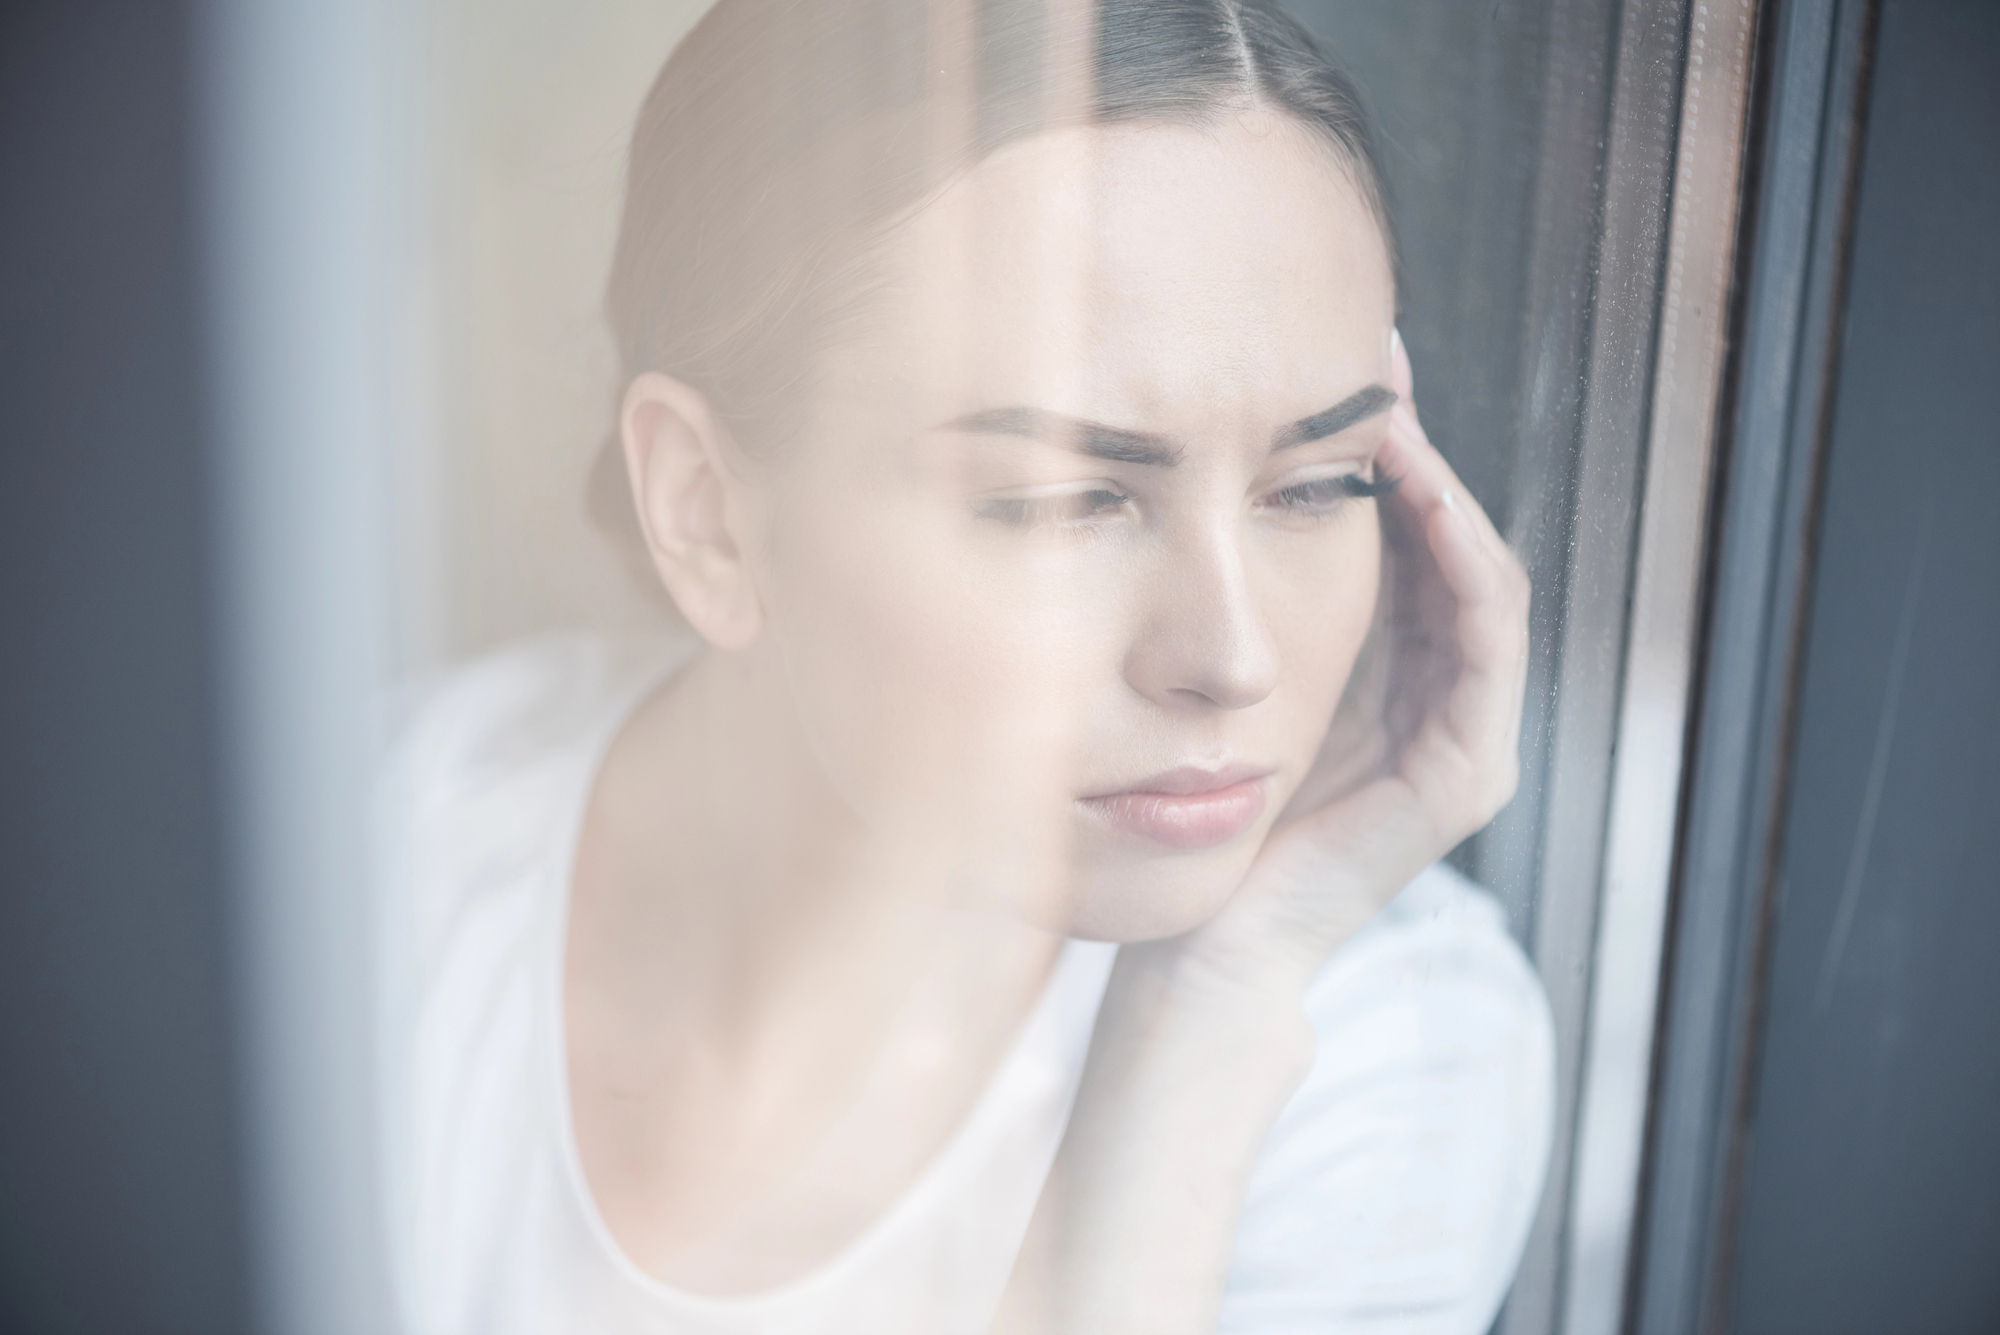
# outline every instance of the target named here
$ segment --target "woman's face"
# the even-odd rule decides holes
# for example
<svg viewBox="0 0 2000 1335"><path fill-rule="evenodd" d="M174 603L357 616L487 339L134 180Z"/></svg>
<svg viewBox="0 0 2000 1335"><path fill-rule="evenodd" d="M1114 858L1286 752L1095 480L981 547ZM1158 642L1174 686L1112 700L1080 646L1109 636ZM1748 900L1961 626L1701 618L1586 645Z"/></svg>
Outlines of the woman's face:
<svg viewBox="0 0 2000 1335"><path fill-rule="evenodd" d="M1288 118L1246 112L1208 128L1149 125L1062 131L1016 144L985 160L890 236L884 285L856 335L822 360L810 428L776 475L752 489L753 566L765 627L751 652L768 657L833 794L874 831L928 845L961 877L1037 921L1087 937L1138 940L1184 932L1220 908L1314 760L1373 618L1382 556L1375 501L1358 495L1386 428L1394 290L1382 235L1358 191L1319 138Z"/></svg>

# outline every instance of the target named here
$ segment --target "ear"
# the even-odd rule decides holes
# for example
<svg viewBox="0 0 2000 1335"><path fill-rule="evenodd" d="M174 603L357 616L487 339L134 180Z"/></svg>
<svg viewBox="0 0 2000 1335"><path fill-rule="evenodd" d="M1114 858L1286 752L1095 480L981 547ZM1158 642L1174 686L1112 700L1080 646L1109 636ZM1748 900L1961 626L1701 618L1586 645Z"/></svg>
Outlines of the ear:
<svg viewBox="0 0 2000 1335"><path fill-rule="evenodd" d="M717 648L742 651L753 643L763 627L761 599L743 552L747 549L743 482L727 467L726 434L702 394L677 379L648 372L633 380L624 398L619 424L628 479L652 564L671 596L694 629Z"/></svg>

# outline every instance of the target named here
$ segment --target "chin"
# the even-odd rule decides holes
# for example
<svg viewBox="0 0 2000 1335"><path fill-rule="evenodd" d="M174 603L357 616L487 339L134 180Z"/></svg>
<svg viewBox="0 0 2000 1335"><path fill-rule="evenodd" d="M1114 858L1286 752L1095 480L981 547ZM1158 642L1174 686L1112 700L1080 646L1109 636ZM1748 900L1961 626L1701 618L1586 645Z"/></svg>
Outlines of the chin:
<svg viewBox="0 0 2000 1335"><path fill-rule="evenodd" d="M1078 938L1124 943L1165 939L1183 934L1204 924L1226 904L1246 874L1255 846L1240 850L1219 850L1199 855L1166 855L1111 867L1093 867L1084 874L1067 933Z"/></svg>

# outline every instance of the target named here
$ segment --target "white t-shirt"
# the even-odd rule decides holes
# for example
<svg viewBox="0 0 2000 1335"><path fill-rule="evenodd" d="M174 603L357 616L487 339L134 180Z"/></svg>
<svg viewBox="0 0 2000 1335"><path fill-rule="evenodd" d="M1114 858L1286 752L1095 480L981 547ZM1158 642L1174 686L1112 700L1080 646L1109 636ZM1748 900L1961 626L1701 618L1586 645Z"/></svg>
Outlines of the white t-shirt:
<svg viewBox="0 0 2000 1335"><path fill-rule="evenodd" d="M1045 991L966 1122L900 1198L840 1255L800 1280L755 1296L710 1299L653 1280L622 1254L591 1200L571 1131L560 1018L560 969L571 854L597 765L621 723L676 661L668 651L569 635L514 647L457 673L434 692L409 729L383 792L388 1120L390 1222L412 1334L817 1335L832 1333L974 1335L988 1324L1064 1127L1115 946L1067 943ZM1324 965L1306 1000L1320 1046L1310 1074L1273 1127L1248 1190L1220 1319L1223 1332L1397 1332L1401 1335L1484 1335L1516 1266L1543 1179L1553 1111L1553 1033L1542 988L1487 895L1441 864L1428 870Z"/></svg>

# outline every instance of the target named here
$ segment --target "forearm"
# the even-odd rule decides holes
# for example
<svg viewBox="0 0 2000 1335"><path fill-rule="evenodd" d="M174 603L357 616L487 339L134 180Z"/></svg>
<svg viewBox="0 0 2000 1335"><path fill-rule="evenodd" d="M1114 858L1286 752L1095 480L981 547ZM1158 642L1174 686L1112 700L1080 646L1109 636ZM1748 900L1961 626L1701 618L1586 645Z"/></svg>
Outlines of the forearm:
<svg viewBox="0 0 2000 1335"><path fill-rule="evenodd" d="M1178 1335L1213 1331L1243 1196L1270 1127L1310 1066L1314 1043L1296 987L1241 989L1190 978L1170 945L1123 949L1107 990L1077 1101L994 1329L1005 1334Z"/></svg>

